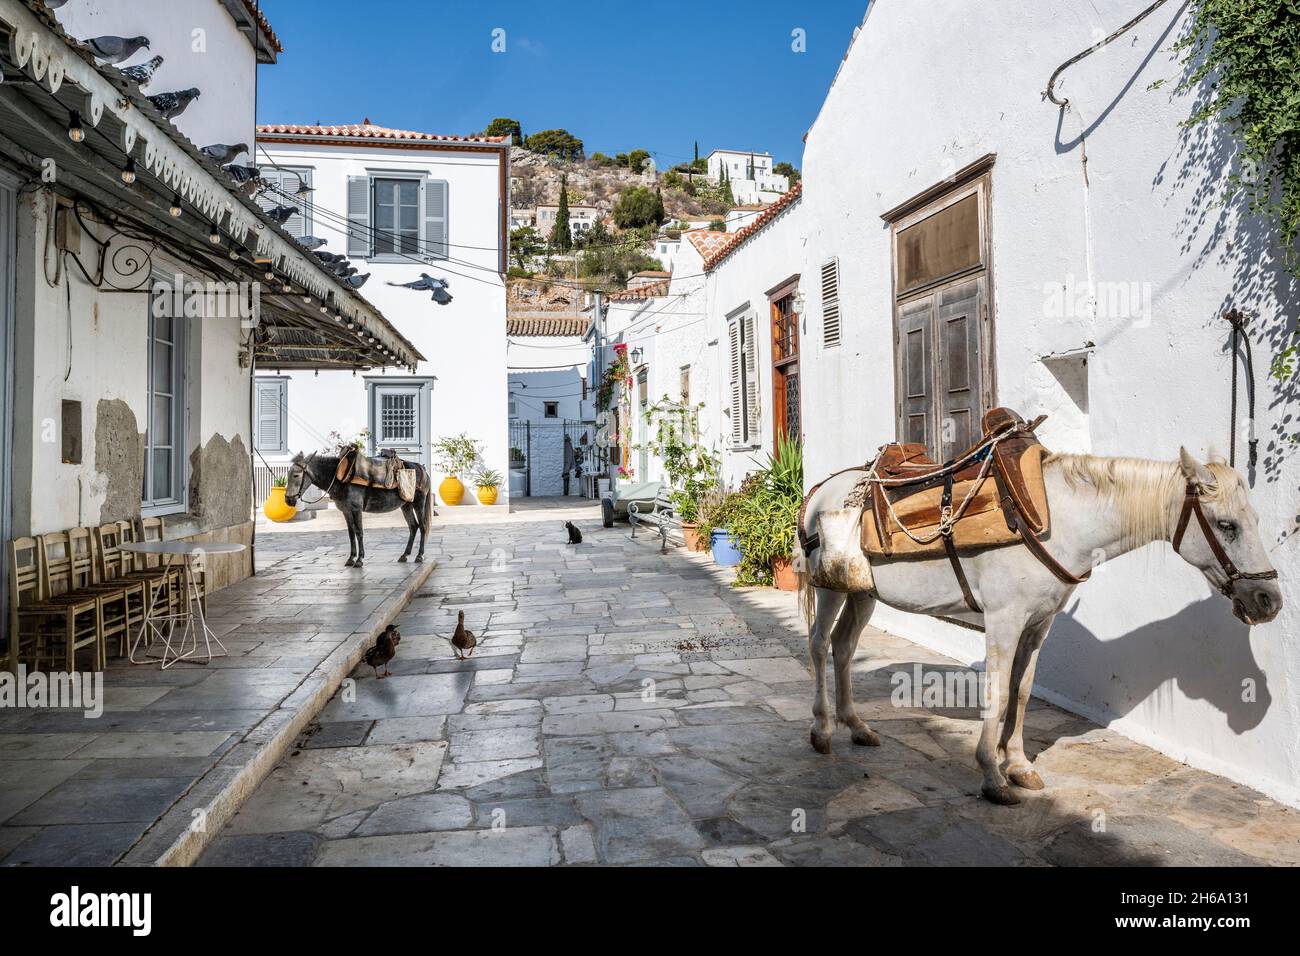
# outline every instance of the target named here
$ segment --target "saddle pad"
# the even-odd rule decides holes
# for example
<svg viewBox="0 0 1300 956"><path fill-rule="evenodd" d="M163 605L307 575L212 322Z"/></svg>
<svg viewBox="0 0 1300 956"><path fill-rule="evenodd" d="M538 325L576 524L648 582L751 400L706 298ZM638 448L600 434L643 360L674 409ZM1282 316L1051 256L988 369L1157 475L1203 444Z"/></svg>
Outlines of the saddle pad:
<svg viewBox="0 0 1300 956"><path fill-rule="evenodd" d="M1021 535L1010 528L1000 505L1000 486L993 469L984 479L970 478L953 482L952 507L955 512L973 487L974 495L966 510L953 527L953 542L959 553L1018 543ZM877 487L872 490L870 506L864 509L861 536L861 548L869 557L886 558L895 557L918 558L942 557L946 554L942 536L923 544L914 541L898 525L880 497L882 490ZM1042 459L1047 450L1035 442L1026 445L1015 460L1015 487L1033 508L1035 523L1041 523L1043 533L1048 530L1048 507L1042 475ZM935 533L940 523L942 484L937 484L894 501L893 511L915 537L924 538Z"/></svg>
<svg viewBox="0 0 1300 956"><path fill-rule="evenodd" d="M402 500L409 502L414 501L417 483L417 470L413 468L403 468L397 472L397 490Z"/></svg>

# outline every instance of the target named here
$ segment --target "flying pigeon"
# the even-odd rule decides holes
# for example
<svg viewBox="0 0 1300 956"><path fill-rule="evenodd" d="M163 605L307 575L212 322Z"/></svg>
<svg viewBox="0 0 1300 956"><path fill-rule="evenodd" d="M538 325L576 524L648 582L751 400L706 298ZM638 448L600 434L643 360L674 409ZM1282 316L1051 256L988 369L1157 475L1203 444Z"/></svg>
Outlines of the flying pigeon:
<svg viewBox="0 0 1300 956"><path fill-rule="evenodd" d="M203 147L201 151L218 164L223 166L230 163L241 154L248 152L248 146L245 142L232 145L222 144L215 144Z"/></svg>
<svg viewBox="0 0 1300 956"><path fill-rule="evenodd" d="M449 304L452 300L451 295L447 292L448 284L445 279L435 278L425 273L421 273L421 278L411 282L403 284L388 282L387 285L407 288L419 291L432 291L432 300L441 305Z"/></svg>
<svg viewBox="0 0 1300 956"><path fill-rule="evenodd" d="M166 119L172 120L185 111L192 101L200 96L200 91L196 87L185 90L163 93L147 97L150 101Z"/></svg>
<svg viewBox="0 0 1300 956"><path fill-rule="evenodd" d="M50 9L57 9L64 5L68 0L45 0L45 5Z"/></svg>
<svg viewBox="0 0 1300 956"><path fill-rule="evenodd" d="M312 236L303 236L296 239L297 243L309 251L317 250L327 244L328 240Z"/></svg>
<svg viewBox="0 0 1300 956"><path fill-rule="evenodd" d="M132 56L141 48L150 49L150 40L144 36L129 38L111 35L106 35L82 41L91 49L92 55L108 64L116 64L124 61Z"/></svg>
<svg viewBox="0 0 1300 956"><path fill-rule="evenodd" d="M358 290L363 286L370 277L370 273L362 275L354 275L347 278L344 281L352 290Z"/></svg>
<svg viewBox="0 0 1300 956"><path fill-rule="evenodd" d="M127 79L133 81L141 91L148 86L152 79L154 73L165 60L161 55L156 55L145 63L120 69L119 72Z"/></svg>
<svg viewBox="0 0 1300 956"><path fill-rule="evenodd" d="M277 223L281 225L285 224L291 217L300 211L298 207L290 205L278 205L267 211L267 216Z"/></svg>

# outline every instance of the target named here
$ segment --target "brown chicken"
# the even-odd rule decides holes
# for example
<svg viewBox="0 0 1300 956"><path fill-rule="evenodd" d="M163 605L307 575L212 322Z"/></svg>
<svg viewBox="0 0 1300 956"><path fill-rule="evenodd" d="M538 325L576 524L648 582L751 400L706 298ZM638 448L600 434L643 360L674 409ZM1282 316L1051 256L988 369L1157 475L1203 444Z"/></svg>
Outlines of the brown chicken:
<svg viewBox="0 0 1300 956"><path fill-rule="evenodd" d="M464 612L460 611L458 615L458 623L451 639L451 643L456 650L458 659L463 660L472 653L477 644L477 639L473 633L464 627Z"/></svg>
<svg viewBox="0 0 1300 956"><path fill-rule="evenodd" d="M377 680L391 675L388 668L388 664L395 656L397 647L400 643L401 637L400 632L396 625L390 625L379 635L375 646L366 651L363 659L365 663L375 669ZM382 664L384 671L381 675L378 669Z"/></svg>

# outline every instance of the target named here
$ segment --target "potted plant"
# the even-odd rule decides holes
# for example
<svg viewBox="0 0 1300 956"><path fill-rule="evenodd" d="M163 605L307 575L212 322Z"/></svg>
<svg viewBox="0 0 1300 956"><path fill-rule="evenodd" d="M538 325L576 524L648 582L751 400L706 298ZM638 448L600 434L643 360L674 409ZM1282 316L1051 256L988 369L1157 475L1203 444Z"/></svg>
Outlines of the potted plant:
<svg viewBox="0 0 1300 956"><path fill-rule="evenodd" d="M274 476L272 483L272 487L263 507L263 512L269 520L277 522L285 522L290 520L295 516L297 508L286 503L285 498L285 492L287 484L287 476Z"/></svg>
<svg viewBox="0 0 1300 956"><path fill-rule="evenodd" d="M742 563L744 553L740 536L729 527L750 491L743 484L741 490L729 493L722 488L702 501L698 518L697 533L710 547L715 563L723 567L730 567Z"/></svg>
<svg viewBox="0 0 1300 956"><path fill-rule="evenodd" d="M726 528L744 542L743 553L735 583L742 586L774 584L785 591L797 588L797 574L791 563L797 517L803 494L802 451L798 441L782 437L778 440L776 453L770 456L767 465L747 478L738 502L727 514Z"/></svg>
<svg viewBox="0 0 1300 956"><path fill-rule="evenodd" d="M484 505L494 505L498 496L498 489L502 479L499 472L485 467L480 469L476 475L476 495L480 503Z"/></svg>
<svg viewBox="0 0 1300 956"><path fill-rule="evenodd" d="M684 542L690 551L706 550L708 537L699 534L700 500L707 492L717 487L718 456L699 442L698 414L703 405L684 406L665 397L643 413L649 438L645 445L663 464L664 471L672 488L672 498L676 515L682 523Z"/></svg>
<svg viewBox="0 0 1300 956"><path fill-rule="evenodd" d="M463 474L468 475L480 456L480 448L478 442L468 437L467 432L454 436L444 436L433 444L433 456L435 463L445 476L438 489L438 493L446 505L458 505L463 498L465 487L459 476Z"/></svg>

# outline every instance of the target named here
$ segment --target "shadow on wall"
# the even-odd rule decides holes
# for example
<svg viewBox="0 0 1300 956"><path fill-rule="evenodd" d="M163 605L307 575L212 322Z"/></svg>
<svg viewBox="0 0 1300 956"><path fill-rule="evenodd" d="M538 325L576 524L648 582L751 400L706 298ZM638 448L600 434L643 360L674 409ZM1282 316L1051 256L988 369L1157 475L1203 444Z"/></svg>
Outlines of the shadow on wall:
<svg viewBox="0 0 1300 956"><path fill-rule="evenodd" d="M1165 619L1148 623L1116 639L1102 640L1074 616L1079 602L1057 617L1044 647L1036 678L1037 687L1070 688L1067 696L1115 719L1126 715L1171 684L1188 698L1207 701L1225 716L1229 728L1239 736L1259 726L1272 703L1267 678L1255 658L1250 642L1250 628L1232 616L1229 602L1214 594ZM1085 659L1104 686L1080 685L1080 675L1072 662Z"/></svg>

